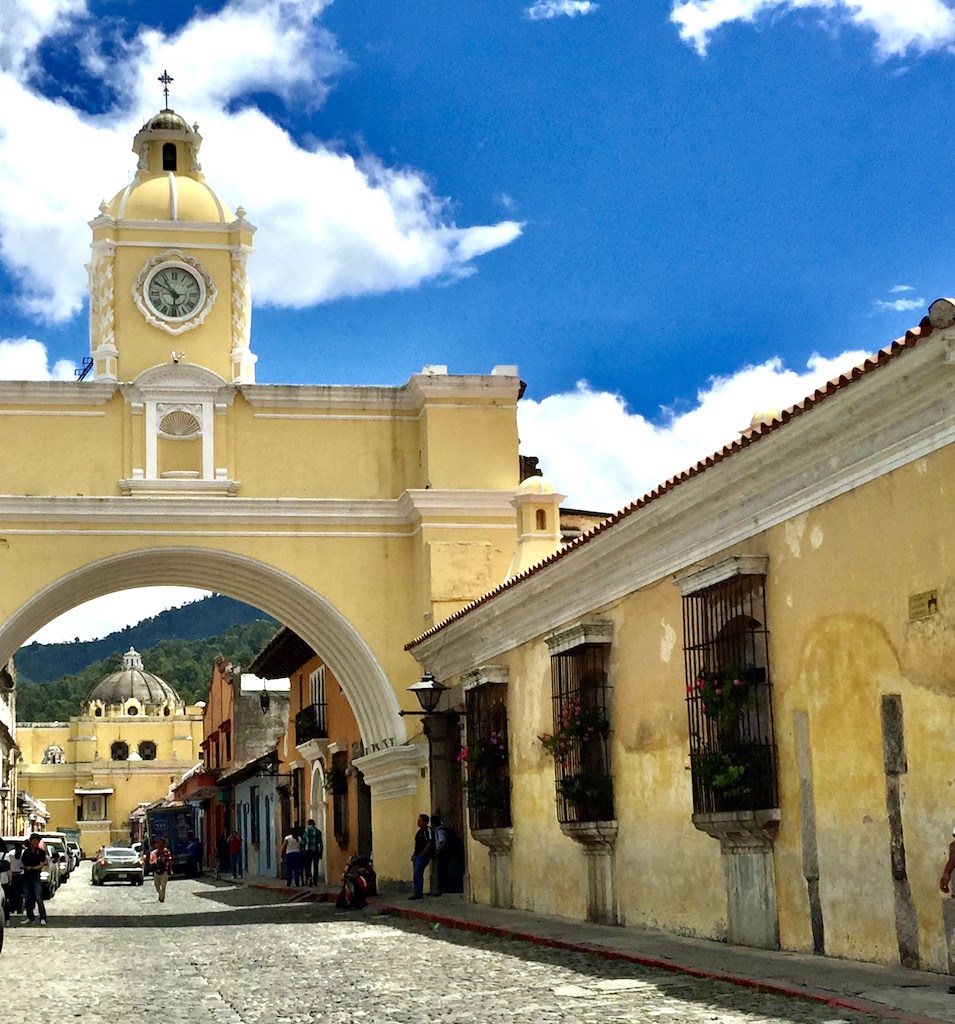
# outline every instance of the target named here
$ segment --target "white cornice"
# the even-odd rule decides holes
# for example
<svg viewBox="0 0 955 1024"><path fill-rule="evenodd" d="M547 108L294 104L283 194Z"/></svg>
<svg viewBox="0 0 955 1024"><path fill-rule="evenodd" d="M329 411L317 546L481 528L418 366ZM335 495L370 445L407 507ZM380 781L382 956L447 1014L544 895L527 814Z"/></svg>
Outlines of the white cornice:
<svg viewBox="0 0 955 1024"><path fill-rule="evenodd" d="M467 517L477 530L505 517L510 525L511 512L507 503L510 492L487 491L421 490L406 492L396 499L251 498L163 494L159 485L168 484L171 491L183 485L183 481L134 481L123 482L156 490L147 503L121 496L38 496L0 495L0 524L24 522L94 524L118 523L212 524L221 525L383 526L416 527L427 516L429 526L461 525L429 521L434 517ZM186 481L191 488L203 481ZM209 480L210 485L229 483Z"/></svg>
<svg viewBox="0 0 955 1024"><path fill-rule="evenodd" d="M414 410L418 407L405 387L316 385L287 385L247 384L239 386L238 391L249 404L256 408L308 410L313 409L352 407L360 409L368 407L398 410Z"/></svg>
<svg viewBox="0 0 955 1024"><path fill-rule="evenodd" d="M417 796L421 771L428 763L428 747L424 744L406 744L393 746L354 759L352 763L362 772L365 781L371 789L373 801L411 796Z"/></svg>
<svg viewBox="0 0 955 1024"><path fill-rule="evenodd" d="M405 522L416 523L438 516L442 517L451 516L490 518L504 518L512 527L514 514L510 504L513 495L513 491L478 490L408 489L397 499L399 514Z"/></svg>
<svg viewBox="0 0 955 1024"><path fill-rule="evenodd" d="M304 412L311 409L339 409L343 407L385 409L417 412L430 402L439 403L441 407L447 407L447 400L453 400L456 407L515 408L520 389L519 378L491 375L413 375L405 385L392 387L377 386L307 385L242 385L239 390L248 403L256 408L295 409Z"/></svg>
<svg viewBox="0 0 955 1024"><path fill-rule="evenodd" d="M433 401L453 400L457 402L467 401L476 404L485 404L491 401L515 405L520 395L521 382L518 377L499 375L474 375L414 374L406 386L410 392L416 396L416 408Z"/></svg>
<svg viewBox="0 0 955 1024"><path fill-rule="evenodd" d="M118 385L114 382L38 381L0 381L0 405L53 405L76 406L103 406L115 393Z"/></svg>
<svg viewBox="0 0 955 1024"><path fill-rule="evenodd" d="M939 332L750 445L677 486L513 586L506 589L415 645L411 653L441 679L458 675L659 580L698 565L744 541L955 441L955 365L947 359L952 336Z"/></svg>
<svg viewBox="0 0 955 1024"><path fill-rule="evenodd" d="M609 644L613 641L614 624L608 620L598 622L578 623L555 632L545 638L550 657L590 644Z"/></svg>
<svg viewBox="0 0 955 1024"><path fill-rule="evenodd" d="M769 561L767 556L741 555L724 559L712 565L683 574L678 575L674 581L683 597L699 592L721 582L740 575L766 575Z"/></svg>

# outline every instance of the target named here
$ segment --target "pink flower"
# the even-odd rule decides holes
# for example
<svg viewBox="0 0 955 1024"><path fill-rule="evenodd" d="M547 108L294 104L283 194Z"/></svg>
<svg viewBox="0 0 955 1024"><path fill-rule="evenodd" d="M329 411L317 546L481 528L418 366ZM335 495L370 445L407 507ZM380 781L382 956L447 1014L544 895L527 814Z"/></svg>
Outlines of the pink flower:
<svg viewBox="0 0 955 1024"><path fill-rule="evenodd" d="M717 687L715 690L715 693L717 696L722 695L722 689Z"/></svg>
<svg viewBox="0 0 955 1024"><path fill-rule="evenodd" d="M703 690L704 686L704 681L702 680L698 680L696 686L697 690Z"/></svg>
<svg viewBox="0 0 955 1024"><path fill-rule="evenodd" d="M743 686L743 680L737 678L737 679L734 680L734 686L738 687Z"/></svg>

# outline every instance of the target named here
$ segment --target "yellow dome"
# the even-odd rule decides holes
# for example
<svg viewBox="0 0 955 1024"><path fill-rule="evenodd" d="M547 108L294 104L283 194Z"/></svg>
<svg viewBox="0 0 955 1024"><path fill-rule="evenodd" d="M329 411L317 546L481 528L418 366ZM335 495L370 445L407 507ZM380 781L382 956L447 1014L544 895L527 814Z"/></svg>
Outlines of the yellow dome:
<svg viewBox="0 0 955 1024"><path fill-rule="evenodd" d="M139 178L117 194L108 204L109 214L116 219L154 221L158 220L212 223L230 223L235 219L230 209L220 201L211 188L203 181L184 175L167 172Z"/></svg>
<svg viewBox="0 0 955 1024"><path fill-rule="evenodd" d="M781 410L778 408L766 408L758 411L754 414L750 422L750 427L754 428L765 424L769 424L781 418Z"/></svg>
<svg viewBox="0 0 955 1024"><path fill-rule="evenodd" d="M116 220L139 221L171 221L209 223L231 223L235 217L205 182L198 159L202 138L196 125L190 126L181 115L167 107L145 123L135 137L132 148L140 159L134 180L108 203L105 211Z"/></svg>
<svg viewBox="0 0 955 1024"><path fill-rule="evenodd" d="M527 478L521 482L517 490L517 495L548 495L556 493L554 486L544 477L539 475L535 475Z"/></svg>

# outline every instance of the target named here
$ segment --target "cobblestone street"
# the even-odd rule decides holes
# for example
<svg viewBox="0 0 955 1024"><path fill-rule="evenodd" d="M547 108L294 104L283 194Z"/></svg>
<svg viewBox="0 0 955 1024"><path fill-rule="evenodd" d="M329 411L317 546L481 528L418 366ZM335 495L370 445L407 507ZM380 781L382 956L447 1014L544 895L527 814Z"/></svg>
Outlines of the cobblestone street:
<svg viewBox="0 0 955 1024"><path fill-rule="evenodd" d="M49 927L19 923L9 929L0 965L4 977L29 994L30 1017L88 1024L122 1024L155 1012L158 1019L184 1024L282 1024L320 1020L334 1024L369 1021L556 1022L684 1021L689 1022L792 1022L818 1024L872 1021L871 1017L725 984L557 950L364 913L347 916L328 904L288 902L286 896L205 881L171 882L166 903L159 905L152 885L91 887L86 863L48 905Z"/></svg>

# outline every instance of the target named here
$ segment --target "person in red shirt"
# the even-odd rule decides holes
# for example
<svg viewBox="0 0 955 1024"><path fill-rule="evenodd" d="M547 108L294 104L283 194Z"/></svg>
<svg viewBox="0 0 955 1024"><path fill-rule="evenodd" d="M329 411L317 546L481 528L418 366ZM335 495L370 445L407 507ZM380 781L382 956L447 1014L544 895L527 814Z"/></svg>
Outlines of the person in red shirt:
<svg viewBox="0 0 955 1024"><path fill-rule="evenodd" d="M228 840L233 879L242 878L242 841L237 832L233 830Z"/></svg>
<svg viewBox="0 0 955 1024"><path fill-rule="evenodd" d="M155 846L151 852L149 860L155 886L158 896L159 902L164 902L165 900L167 882L173 866L172 854L167 848L165 839L160 837L155 841Z"/></svg>

